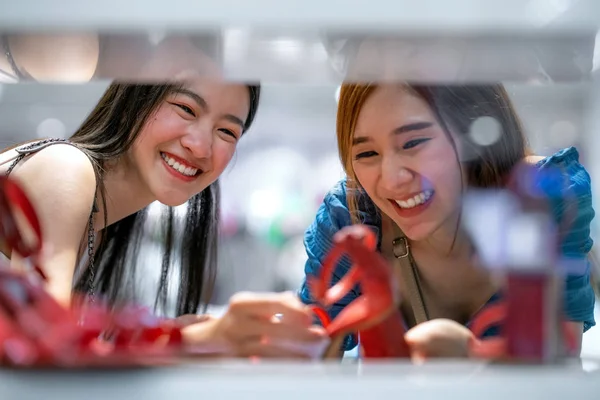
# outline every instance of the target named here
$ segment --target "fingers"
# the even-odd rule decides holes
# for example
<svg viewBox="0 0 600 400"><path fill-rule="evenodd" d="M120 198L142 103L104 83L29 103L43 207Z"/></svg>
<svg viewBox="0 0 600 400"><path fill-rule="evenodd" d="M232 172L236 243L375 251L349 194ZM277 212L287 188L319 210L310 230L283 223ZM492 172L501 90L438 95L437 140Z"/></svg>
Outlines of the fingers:
<svg viewBox="0 0 600 400"><path fill-rule="evenodd" d="M243 340L237 341L237 345L233 350L234 356L239 357L254 357L277 358L301 358L308 359L321 358L327 349L329 342L329 338L321 338L317 340L307 341L300 341L289 338L275 338L267 336L255 336Z"/></svg>
<svg viewBox="0 0 600 400"><path fill-rule="evenodd" d="M455 321L443 319L437 319L422 323L409 330L405 335L405 340L410 347L413 360L420 360L431 357L468 357L469 353L469 346L473 339L473 334L465 327Z"/></svg>
<svg viewBox="0 0 600 400"><path fill-rule="evenodd" d="M300 358L315 357L314 354L322 354L329 339L324 328L313 324L313 315L309 306L304 305L293 293L239 293L232 297L227 313L223 317L220 323L222 336L227 340L233 356L244 357L250 356L284 358Z"/></svg>
<svg viewBox="0 0 600 400"><path fill-rule="evenodd" d="M237 342L259 337L265 337L271 340L277 340L282 339L299 342L312 342L319 341L326 337L325 330L319 326L305 326L267 320L261 320L245 317L247 318L236 318L231 320L226 328L230 339Z"/></svg>
<svg viewBox="0 0 600 400"><path fill-rule="evenodd" d="M474 340L470 344L469 353L470 357L475 358L482 358L486 359L493 358L500 358L506 354L506 340L499 338L495 338L493 339L488 339L484 341Z"/></svg>
<svg viewBox="0 0 600 400"><path fill-rule="evenodd" d="M295 342L314 342L321 341L328 336L327 335L323 327L317 326L310 326L306 329L299 329L298 326L281 323L271 323L263 328L264 336L273 339L283 339Z"/></svg>
<svg viewBox="0 0 600 400"><path fill-rule="evenodd" d="M295 325L310 326L313 320L313 316L309 307L304 304L292 293L287 292L285 293L267 293L263 294L247 293L238 293L231 298L228 313L241 317L247 317L259 319L271 319L274 315L281 314L281 320L284 324Z"/></svg>
<svg viewBox="0 0 600 400"><path fill-rule="evenodd" d="M283 346L277 346L279 345L265 343L259 340L253 340L245 343L237 347L235 356L240 357L249 357L272 358L306 359L310 359L311 355L307 352L306 353L295 349L290 349Z"/></svg>
<svg viewBox="0 0 600 400"><path fill-rule="evenodd" d="M321 327L316 326L304 329L266 321L248 319L242 323L238 322L235 329L232 325L228 330L229 351L232 356L239 357L248 357L252 356L282 358L314 358L322 355L328 342L328 338Z"/></svg>

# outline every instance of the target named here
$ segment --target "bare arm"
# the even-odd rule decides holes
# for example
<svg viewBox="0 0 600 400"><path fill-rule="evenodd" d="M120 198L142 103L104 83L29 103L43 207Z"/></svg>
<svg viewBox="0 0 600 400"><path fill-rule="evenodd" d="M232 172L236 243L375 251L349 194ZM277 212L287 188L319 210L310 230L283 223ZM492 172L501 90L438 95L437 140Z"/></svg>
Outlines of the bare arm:
<svg viewBox="0 0 600 400"><path fill-rule="evenodd" d="M529 164L533 165L544 159L546 157L534 155L529 156L525 157L525 162Z"/></svg>
<svg viewBox="0 0 600 400"><path fill-rule="evenodd" d="M11 176L19 181L36 209L41 225L45 247L50 251L45 258L43 267L49 279L47 290L61 303L68 304L71 298L72 282L81 240L85 232L94 199L96 185L94 171L91 162L84 153L70 145L52 145L18 164ZM22 268L22 259L14 253L11 257L11 264L17 268Z"/></svg>
<svg viewBox="0 0 600 400"><path fill-rule="evenodd" d="M567 322L569 329L571 329L575 336L577 348L576 350L576 354L579 355L581 354L582 344L582 339L584 331L583 324L582 322Z"/></svg>

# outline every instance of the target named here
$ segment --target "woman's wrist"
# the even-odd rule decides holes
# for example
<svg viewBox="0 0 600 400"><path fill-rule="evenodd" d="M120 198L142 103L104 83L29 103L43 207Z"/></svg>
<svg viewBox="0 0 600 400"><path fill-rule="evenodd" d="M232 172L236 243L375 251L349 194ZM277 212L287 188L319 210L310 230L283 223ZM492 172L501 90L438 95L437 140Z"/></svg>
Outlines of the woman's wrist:
<svg viewBox="0 0 600 400"><path fill-rule="evenodd" d="M178 324L182 328L197 323L203 322L209 320L214 317L208 314L203 314L199 315L195 314L187 314L174 318L173 321Z"/></svg>
<svg viewBox="0 0 600 400"><path fill-rule="evenodd" d="M207 315L203 316L197 316L203 318L197 318L195 322L185 324L181 328L182 340L182 344L185 351L193 354L204 355L221 355L226 353L227 347L224 340L217 332L217 326L219 318L212 316ZM184 322L189 322L191 319L183 319Z"/></svg>

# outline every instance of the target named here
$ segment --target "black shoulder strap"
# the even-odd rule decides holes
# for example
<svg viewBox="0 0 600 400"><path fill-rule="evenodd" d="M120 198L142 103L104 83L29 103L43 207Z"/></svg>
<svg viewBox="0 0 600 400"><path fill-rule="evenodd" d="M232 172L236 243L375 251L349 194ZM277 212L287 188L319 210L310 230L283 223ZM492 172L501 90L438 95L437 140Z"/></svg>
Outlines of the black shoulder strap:
<svg viewBox="0 0 600 400"><path fill-rule="evenodd" d="M28 155L36 152L50 145L57 143L61 143L72 144L66 139L62 139L52 138L50 139L46 139L25 144L14 149L19 154L13 161L7 170L6 175L8 176L20 161Z"/></svg>
<svg viewBox="0 0 600 400"><path fill-rule="evenodd" d="M6 175L8 176L20 161L24 159L27 156L37 152L51 145L56 144L67 144L75 147L79 149L78 146L67 139L55 138L48 138L50 139L45 139L26 144L22 146L15 148L15 151L19 154L13 161L7 170ZM93 206L93 213L98 212L97 199L95 195ZM86 155L88 154L84 152Z"/></svg>

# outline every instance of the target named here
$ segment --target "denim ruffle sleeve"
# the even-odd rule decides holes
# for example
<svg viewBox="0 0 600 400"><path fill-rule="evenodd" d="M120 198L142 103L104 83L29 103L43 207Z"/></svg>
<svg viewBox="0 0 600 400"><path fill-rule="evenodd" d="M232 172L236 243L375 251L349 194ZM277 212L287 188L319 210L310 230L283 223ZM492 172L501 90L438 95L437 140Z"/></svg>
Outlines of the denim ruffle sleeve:
<svg viewBox="0 0 600 400"><path fill-rule="evenodd" d="M346 179L339 182L328 192L318 210L315 219L305 232L304 237L304 243L308 258L305 265L305 276L317 276L322 266L322 262L333 245L333 236L341 229L352 224L350 212L348 208L346 196ZM356 287L327 311L330 317L335 318L342 309L360 295L359 287ZM348 271L351 265L347 257L343 257L334 269L334 274L332 278L332 284L337 283ZM305 278L299 290L299 297L306 304L313 304L314 300ZM379 228L377 224L377 218L373 218L373 213L364 213L363 217L365 225L371 226L379 237ZM348 336L343 345L345 351L353 349L357 344L357 338L353 336Z"/></svg>
<svg viewBox="0 0 600 400"><path fill-rule="evenodd" d="M562 240L560 245L562 261L566 271L564 298L564 310L569 320L576 322L583 322L585 331L595 325L594 313L595 299L595 294L590 282L590 266L587 256L593 245L593 241L590 236L591 223L595 215L592 203L591 180L588 173L579 161L579 153L574 147L570 147L540 161L536 164L541 170L555 168L562 170L562 182L542 187L550 202L555 220L559 227Z"/></svg>

